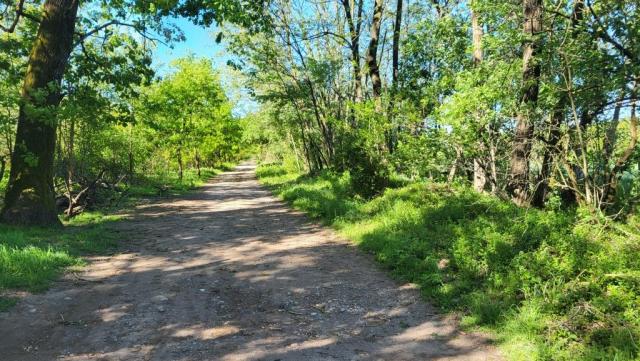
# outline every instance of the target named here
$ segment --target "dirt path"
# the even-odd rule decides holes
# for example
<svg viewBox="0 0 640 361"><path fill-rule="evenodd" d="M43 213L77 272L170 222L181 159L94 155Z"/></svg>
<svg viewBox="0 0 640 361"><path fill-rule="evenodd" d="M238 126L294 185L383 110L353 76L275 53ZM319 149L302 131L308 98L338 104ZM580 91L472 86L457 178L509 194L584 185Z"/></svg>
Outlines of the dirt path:
<svg viewBox="0 0 640 361"><path fill-rule="evenodd" d="M302 215L289 209L258 184L254 177L254 167L248 164L222 175L194 194L140 207L118 227L126 240L124 253L111 257L96 258L79 277L68 276L45 294L28 296L9 312L0 314L0 360L376 360L498 360L497 352L481 336L457 332L453 322L437 316L432 308L420 300L417 290L391 281L370 258L337 237L330 231L311 223Z"/></svg>

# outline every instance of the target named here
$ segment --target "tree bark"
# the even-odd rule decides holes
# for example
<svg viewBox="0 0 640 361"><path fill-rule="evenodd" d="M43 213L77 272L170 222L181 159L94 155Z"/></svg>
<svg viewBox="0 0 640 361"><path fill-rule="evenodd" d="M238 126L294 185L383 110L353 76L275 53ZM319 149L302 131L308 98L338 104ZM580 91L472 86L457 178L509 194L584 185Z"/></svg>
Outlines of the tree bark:
<svg viewBox="0 0 640 361"><path fill-rule="evenodd" d="M182 156L182 152L180 146L177 150L177 159L179 170L179 181L182 182L183 180L184 169Z"/></svg>
<svg viewBox="0 0 640 361"><path fill-rule="evenodd" d="M198 152L196 149L195 154L195 162L197 170L197 174L199 178L201 175L201 160Z"/></svg>
<svg viewBox="0 0 640 361"><path fill-rule="evenodd" d="M462 157L462 150L460 146L455 145L456 157L449 170L447 178L447 184L451 184L455 178L457 171L458 165Z"/></svg>
<svg viewBox="0 0 640 361"><path fill-rule="evenodd" d="M72 214L74 205L73 198L72 190L73 186L73 181L75 169L74 168L74 153L75 131L75 119L71 118L69 126L69 143L67 147L67 180L66 182L69 199L69 205L66 214L70 217Z"/></svg>
<svg viewBox="0 0 640 361"><path fill-rule="evenodd" d="M397 85L399 73L399 55L400 33L402 22L403 0L397 0L396 6L396 10L393 34L392 57L392 88L395 92Z"/></svg>
<svg viewBox="0 0 640 361"><path fill-rule="evenodd" d="M373 15L370 31L370 40L366 58L368 69L372 84L373 96L376 100L379 98L382 92L382 87L377 58L377 54L379 37L384 5L382 0L375 0Z"/></svg>
<svg viewBox="0 0 640 361"><path fill-rule="evenodd" d="M72 48L78 5L78 0L47 0L43 5L44 11L30 55L22 90L22 102L20 107L14 152L12 157L10 177L5 196L5 203L1 213L2 221L6 223L28 225L61 225L56 213L53 179L53 165L56 137L56 119L55 112L61 100L60 85Z"/></svg>
<svg viewBox="0 0 640 361"><path fill-rule="evenodd" d="M133 143L133 138L132 134L133 130L133 124L129 124L129 140L128 161L128 172L129 182L133 181L135 163L134 165Z"/></svg>
<svg viewBox="0 0 640 361"><path fill-rule="evenodd" d="M521 206L529 205L529 161L532 144L534 128L533 115L538 100L539 90L540 66L536 57L539 51L539 42L537 38L542 29L542 0L523 0L524 16L524 31L525 38L523 49L523 68L522 72L523 84L523 90L520 100L520 107L517 117L515 135L512 150L509 189L513 202Z"/></svg>
<svg viewBox="0 0 640 361"><path fill-rule="evenodd" d="M399 56L400 34L402 22L403 0L397 0L396 7L396 11L393 32L392 57L392 78L391 95L389 101L388 110L389 122L391 126L388 137L388 147L389 153L393 153L395 150L399 129L394 123L395 111L395 99L398 87L399 67Z"/></svg>
<svg viewBox="0 0 640 361"><path fill-rule="evenodd" d="M342 0L343 5L347 21L349 28L351 57L354 87L353 101L357 103L362 101L362 74L360 64L360 50L359 46L362 20L363 0L358 0L357 9L355 9L355 0Z"/></svg>
<svg viewBox="0 0 640 361"><path fill-rule="evenodd" d="M480 24L478 13L477 11L472 9L471 11L472 29L472 34L473 52L472 57L474 66L478 66L482 62L483 56L482 42L483 30ZM473 186L476 191L480 192L484 192L487 182L487 171L486 173L487 166L486 155L483 154L479 157L474 158L473 163ZM486 147L482 138L477 142L481 153L482 153L486 153Z"/></svg>
<svg viewBox="0 0 640 361"><path fill-rule="evenodd" d="M4 156L0 157L0 182L3 180L5 172L6 166L6 160Z"/></svg>
<svg viewBox="0 0 640 361"><path fill-rule="evenodd" d="M479 16L477 11L472 9L471 11L472 29L473 55L472 54L474 66L481 63L483 59L483 50L482 46L483 30L482 25L481 27Z"/></svg>

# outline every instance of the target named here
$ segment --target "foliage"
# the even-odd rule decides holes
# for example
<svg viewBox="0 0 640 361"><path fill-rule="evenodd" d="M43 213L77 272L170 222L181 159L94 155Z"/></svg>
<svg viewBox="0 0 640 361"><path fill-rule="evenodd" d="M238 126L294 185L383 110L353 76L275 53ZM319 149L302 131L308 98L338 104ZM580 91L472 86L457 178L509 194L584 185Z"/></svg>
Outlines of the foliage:
<svg viewBox="0 0 640 361"><path fill-rule="evenodd" d="M284 199L297 208L333 226L363 249L370 252L399 279L419 284L424 294L445 310L462 312L466 326L482 326L494 331L507 353L517 359L589 360L606 359L633 360L640 352L635 343L640 335L640 319L636 311L640 305L640 291L637 271L640 267L637 256L639 223L634 219L625 224L614 223L604 226L580 210L574 211L522 209L493 197L479 194L465 187L428 182L418 182L387 191L369 201L352 198L348 174L325 172L313 177L306 177L276 165L260 166L258 172L261 182L271 187Z"/></svg>
<svg viewBox="0 0 640 361"><path fill-rule="evenodd" d="M564 193L568 202L608 214L631 213L638 201L626 191L637 157L636 81L638 48L633 36L637 30L637 10L631 5L607 1L592 6L583 1L540 2L542 30L531 38L521 30L525 18L522 3L475 0L468 2L413 2L406 11L399 44L384 48L376 55L383 67L391 62L391 48L398 47L401 57L396 70L381 73L387 86L380 98L367 87L371 69L352 55L371 36L361 29L355 43L344 24L352 14L324 3L274 1L271 32L256 34L240 30L229 38L229 48L240 58L233 64L247 76L247 86L266 107L258 119L274 130L264 147L279 143L311 172L327 169L350 170L358 192L367 197L383 191L393 171L407 177L472 183L479 176L483 183L474 185L478 190L516 199L512 185L518 171L514 168L518 146L532 147L525 155L523 203L543 207L553 193ZM522 51L528 43L536 46L533 62L535 96L525 105L521 94L527 88ZM515 134L516 124L526 117L528 126L525 140ZM472 13L479 23L476 43L470 18ZM391 31L383 31L381 42L392 42ZM365 14L373 9L372 2L363 1ZM389 21L395 14L389 9L383 14ZM356 84L366 85L359 95ZM393 71L397 72L397 79L389 78Z"/></svg>
<svg viewBox="0 0 640 361"><path fill-rule="evenodd" d="M156 82L144 90L144 98L138 110L145 126L149 128L149 135L157 147L175 153L182 172L182 160L188 153L199 168L201 162L212 165L223 160L229 160L238 153L242 135L241 125L231 114L232 106L220 86L219 76L214 72L210 61L201 59L188 58L175 61L176 72L165 78Z"/></svg>

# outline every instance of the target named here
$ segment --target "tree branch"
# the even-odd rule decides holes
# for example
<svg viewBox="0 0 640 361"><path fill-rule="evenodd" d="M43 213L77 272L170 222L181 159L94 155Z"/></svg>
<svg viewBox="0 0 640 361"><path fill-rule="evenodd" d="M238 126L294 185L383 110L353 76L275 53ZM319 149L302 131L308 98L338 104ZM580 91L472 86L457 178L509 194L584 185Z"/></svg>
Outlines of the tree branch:
<svg viewBox="0 0 640 361"><path fill-rule="evenodd" d="M587 1L587 6L589 10L593 16L598 25L599 29L595 29L595 35L602 39L604 41L612 45L632 62L637 62L637 60L634 56L632 52L617 41L606 31L606 28L592 7L590 1Z"/></svg>
<svg viewBox="0 0 640 361"><path fill-rule="evenodd" d="M76 33L79 37L76 44L83 43L86 39L107 28L111 26L120 26L129 27L133 29L141 36L146 39L154 42L158 42L164 45L169 45L159 39L149 36L145 33L139 29L139 27L135 24L122 22L117 20L111 20L107 22L100 25L85 33Z"/></svg>
<svg viewBox="0 0 640 361"><path fill-rule="evenodd" d="M0 24L0 28L4 31L9 33L13 33L14 32L17 25L21 16L24 15L23 10L25 0L19 0L19 1L16 8L16 15L13 21L9 27L5 27L4 25Z"/></svg>

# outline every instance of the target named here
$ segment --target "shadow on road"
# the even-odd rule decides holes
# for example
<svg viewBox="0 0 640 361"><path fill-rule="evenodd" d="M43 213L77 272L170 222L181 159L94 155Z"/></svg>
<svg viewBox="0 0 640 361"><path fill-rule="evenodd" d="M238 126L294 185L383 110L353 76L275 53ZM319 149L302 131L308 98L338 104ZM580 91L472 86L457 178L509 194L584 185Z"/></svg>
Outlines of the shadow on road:
<svg viewBox="0 0 640 361"><path fill-rule="evenodd" d="M28 296L10 312L0 315L0 354L3 360L486 360L500 359L483 336L460 333L453 321L436 315L434 309L420 300L418 291L410 285L399 286L378 269L372 260L327 230L313 223L277 200L254 179L254 165L247 164L221 175L198 192L138 207L116 229L123 237L123 253L110 257L95 258L83 274L68 276L45 294Z"/></svg>

